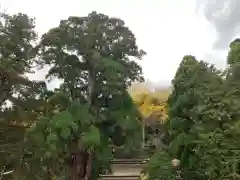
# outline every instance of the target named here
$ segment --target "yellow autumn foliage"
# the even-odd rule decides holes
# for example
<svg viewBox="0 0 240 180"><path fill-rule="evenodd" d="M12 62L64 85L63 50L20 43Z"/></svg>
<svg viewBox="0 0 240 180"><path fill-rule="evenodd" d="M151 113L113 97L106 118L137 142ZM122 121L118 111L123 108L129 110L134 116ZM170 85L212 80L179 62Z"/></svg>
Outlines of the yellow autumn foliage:
<svg viewBox="0 0 240 180"><path fill-rule="evenodd" d="M149 92L144 92L140 94L133 94L132 97L142 115L145 120L150 118L150 119L162 121L166 120L168 116L167 117L166 101L168 97L167 91L164 91L164 95L160 92L153 92L155 93Z"/></svg>

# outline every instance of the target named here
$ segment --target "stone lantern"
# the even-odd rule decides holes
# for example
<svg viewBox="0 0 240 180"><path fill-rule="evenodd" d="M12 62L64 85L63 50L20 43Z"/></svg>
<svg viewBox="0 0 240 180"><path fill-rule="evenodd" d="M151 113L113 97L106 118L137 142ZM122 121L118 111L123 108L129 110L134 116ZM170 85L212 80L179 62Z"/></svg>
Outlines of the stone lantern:
<svg viewBox="0 0 240 180"><path fill-rule="evenodd" d="M180 164L180 160L175 158L175 159L172 160L171 163L173 167L178 167Z"/></svg>

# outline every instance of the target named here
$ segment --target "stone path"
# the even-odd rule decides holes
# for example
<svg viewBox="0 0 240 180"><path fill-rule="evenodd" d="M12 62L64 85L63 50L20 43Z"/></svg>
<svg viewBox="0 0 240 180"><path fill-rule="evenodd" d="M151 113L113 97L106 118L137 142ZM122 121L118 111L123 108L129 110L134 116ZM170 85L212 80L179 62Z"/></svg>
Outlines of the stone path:
<svg viewBox="0 0 240 180"><path fill-rule="evenodd" d="M112 174L108 175L101 175L102 179L105 180L140 180L140 174L147 160L143 159L116 159L112 161L111 162Z"/></svg>

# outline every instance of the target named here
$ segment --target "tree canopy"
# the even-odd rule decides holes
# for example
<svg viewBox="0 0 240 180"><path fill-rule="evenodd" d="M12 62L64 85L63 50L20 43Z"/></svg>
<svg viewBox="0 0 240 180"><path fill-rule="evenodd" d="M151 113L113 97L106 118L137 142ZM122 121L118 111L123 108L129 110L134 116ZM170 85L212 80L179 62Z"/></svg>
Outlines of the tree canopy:
<svg viewBox="0 0 240 180"><path fill-rule="evenodd" d="M133 83L144 81L142 69L138 63L146 53L138 47L134 33L126 26L123 20L95 12L82 17L72 16L60 21L59 25L50 29L39 38L35 29L35 19L21 13L11 15L6 13L0 13L0 179L13 179L22 180L37 179L41 180L50 179L91 180L98 179L100 174L112 172L108 164L114 156L114 147L122 147L126 150L141 149L142 135L148 130L161 132L159 136L154 135L155 140L159 141L161 145L150 159L145 170L148 180L167 179L221 180L225 179L238 180L240 176L240 85L239 81L240 73L240 42L238 38L231 43L227 58L227 68L223 71L210 64L191 55L184 56L174 76L171 89L162 91L150 92L145 89L129 92ZM50 67L45 78L41 81L35 81L28 78L27 74L34 73L39 69L46 67ZM46 81L61 80L59 87L49 91Z"/></svg>
<svg viewBox="0 0 240 180"><path fill-rule="evenodd" d="M98 178L99 174L109 171L109 161L113 156L111 145L123 145L127 148L140 145L141 131L140 115L127 90L133 81L143 81L141 68L136 61L141 59L145 52L137 47L135 35L125 25L123 20L94 12L82 17L70 17L60 22L59 26L52 28L41 37L40 41L37 41L37 34L34 29L34 20L24 14L10 15L2 13L0 24L0 64L1 86L0 95L2 108L7 99L12 105L1 109L1 121L4 125L1 129L1 134L5 137L1 144L1 172L13 171L11 179L43 179L64 178L75 180L84 178L85 180ZM48 90L45 83L32 81L26 77L26 73L34 72L35 68L44 68L47 64L51 67L48 72L45 80L50 81L55 78L62 80L60 87L52 91Z"/></svg>
<svg viewBox="0 0 240 180"><path fill-rule="evenodd" d="M168 114L169 118L166 124L165 133L165 143L167 148L155 154L149 162L146 172L151 180L152 179L174 179L178 176L184 179L215 179L239 179L240 175L240 148L239 110L238 93L239 91L238 80L239 44L237 39L231 44L227 60L228 64L226 71L220 71L213 66L203 61L199 61L192 55L185 56L181 62L172 81L173 90L168 99ZM181 163L176 167L171 164L172 159L178 159Z"/></svg>

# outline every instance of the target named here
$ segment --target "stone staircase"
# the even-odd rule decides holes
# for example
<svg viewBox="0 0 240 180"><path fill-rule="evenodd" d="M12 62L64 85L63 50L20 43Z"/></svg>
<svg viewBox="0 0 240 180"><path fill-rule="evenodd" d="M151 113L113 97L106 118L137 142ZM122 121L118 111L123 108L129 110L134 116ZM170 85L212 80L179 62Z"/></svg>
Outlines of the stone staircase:
<svg viewBox="0 0 240 180"><path fill-rule="evenodd" d="M143 168L147 161L147 159L114 159L116 160L112 160L111 163L112 174L105 175L101 175L101 178L104 180L140 180L140 174Z"/></svg>

